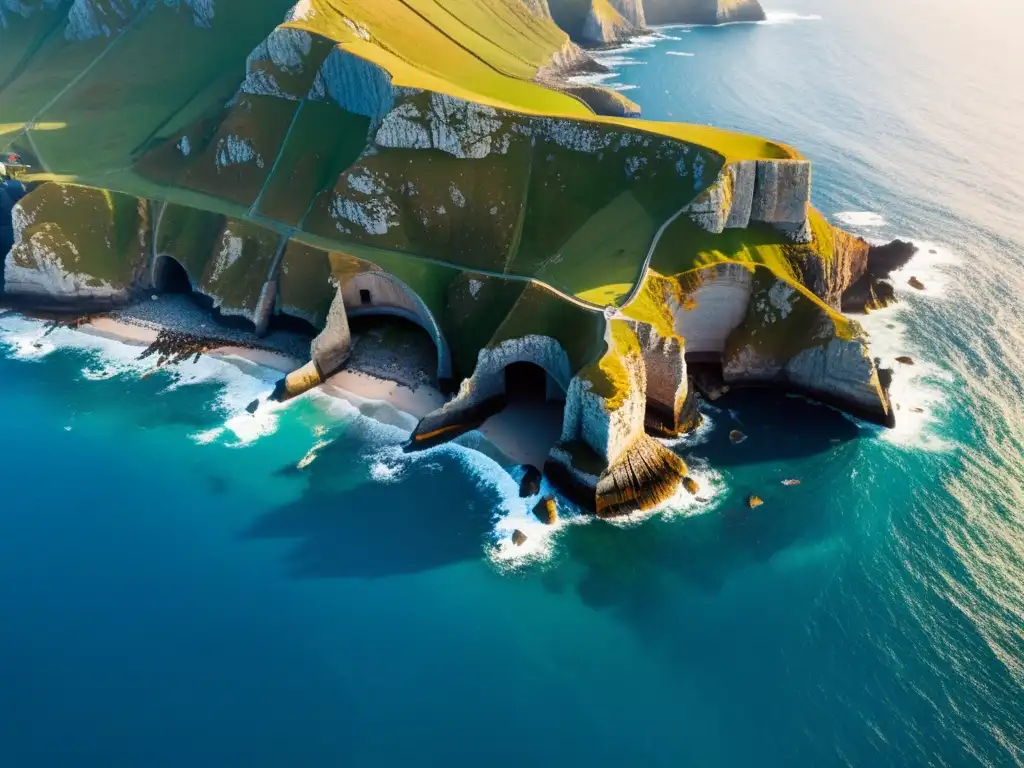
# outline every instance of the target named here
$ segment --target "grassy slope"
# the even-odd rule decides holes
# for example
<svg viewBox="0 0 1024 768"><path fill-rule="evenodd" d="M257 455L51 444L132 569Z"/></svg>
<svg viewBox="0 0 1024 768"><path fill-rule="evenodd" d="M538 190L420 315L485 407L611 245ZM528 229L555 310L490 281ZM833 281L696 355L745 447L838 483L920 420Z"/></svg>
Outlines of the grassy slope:
<svg viewBox="0 0 1024 768"><path fill-rule="evenodd" d="M306 217L306 206L356 154L366 122L327 105L306 105L293 126L294 103L261 107L245 127L244 116L227 114L227 130L249 132L263 141L264 169L252 179L206 181L210 151L202 163L182 163L182 175L162 183L140 177L132 168L143 150L172 140L216 111L238 84L246 56L281 19L292 0L218 0L214 30L195 29L185 14L159 4L119 38L70 45L58 34L44 39L45 25L37 19L24 37L43 44L31 59L17 62L6 31L0 65L10 72L27 63L24 73L0 90L0 123L17 127L32 118L57 130L33 130L34 142L53 169L90 184L210 209L241 218L263 188L258 214L294 226ZM607 126L608 131L638 130L661 142L665 136L706 147L726 160L799 157L791 148L756 137L706 127L594 116L579 100L534 84L531 79L567 41L556 25L504 0L311 0L312 16L289 25L311 31L388 70L395 84L440 92L521 114L553 116ZM466 229L464 247L447 251L449 261L489 268L502 258L509 273L531 275L598 305L619 302L636 279L652 235L660 223L700 191L671 188L671 168L663 179L632 185L609 163L584 167L542 147L535 150L524 196L526 210L513 244L483 258L471 240L485 241L491 232ZM405 233L407 240L384 249L340 242L323 227L301 238L321 248L365 259L395 274L419 293L438 318L445 314L459 270L417 259L437 233ZM792 274L776 243L721 241L712 246L695 241L685 224L671 228L655 256L655 267L672 276L717 260L750 260ZM536 285L516 299L517 308L494 334L497 341L514 330L543 326L524 320L525 307L565 330L577 327L568 315L586 314ZM443 157L429 167L417 169L435 196L445 189L436 180L447 173ZM78 83L44 112L39 109L84 71ZM521 164L510 164L496 173L521 172ZM225 121L212 123L211 131L225 131ZM280 151L279 172L269 172ZM199 252L208 259L213 244ZM598 355L586 341L591 360ZM22 58L33 48L23 45Z"/></svg>

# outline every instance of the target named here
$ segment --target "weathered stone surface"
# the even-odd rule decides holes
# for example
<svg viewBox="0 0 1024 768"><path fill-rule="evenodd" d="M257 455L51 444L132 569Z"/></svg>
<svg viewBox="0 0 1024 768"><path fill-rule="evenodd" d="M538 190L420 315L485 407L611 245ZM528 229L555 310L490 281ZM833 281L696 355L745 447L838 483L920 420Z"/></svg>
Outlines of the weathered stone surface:
<svg viewBox="0 0 1024 768"><path fill-rule="evenodd" d="M614 9L628 22L636 28L640 29L646 26L646 19L643 0L608 0Z"/></svg>
<svg viewBox="0 0 1024 768"><path fill-rule="evenodd" d="M680 435L696 427L695 420L699 422L699 415L692 412L695 408L691 395L684 349L680 339L660 337L651 326L639 324L634 328L641 346L645 369L647 402L645 420L645 428L654 434L667 437Z"/></svg>
<svg viewBox="0 0 1024 768"><path fill-rule="evenodd" d="M682 484L685 490L690 494L694 496L698 495L700 490L699 485L692 477L687 476L682 479Z"/></svg>
<svg viewBox="0 0 1024 768"><path fill-rule="evenodd" d="M746 321L729 338L722 372L730 385L777 385L804 393L868 419L885 424L893 423L893 415L887 394L880 381L875 364L869 355L863 331L853 324L848 328L849 338L838 337L835 321L822 309L791 287L766 272L759 272Z"/></svg>
<svg viewBox="0 0 1024 768"><path fill-rule="evenodd" d="M764 503L763 499L756 495L750 495L747 499L747 505L750 509L754 509L763 505Z"/></svg>
<svg viewBox="0 0 1024 768"><path fill-rule="evenodd" d="M14 244L4 262L4 288L7 295L31 300L38 307L68 309L104 308L124 303L143 287L149 244L149 216L147 204L133 197L88 188L57 184L45 184L35 189L14 206L12 213Z"/></svg>
<svg viewBox="0 0 1024 768"><path fill-rule="evenodd" d="M757 172L750 220L779 225L795 225L801 227L806 223L809 210L811 182L811 166L808 161L796 160L763 160L757 162Z"/></svg>
<svg viewBox="0 0 1024 768"><path fill-rule="evenodd" d="M720 356L724 352L728 336L745 320L752 290L752 272L744 266L735 264L721 264L701 271L697 276L697 286L688 296L688 300L681 306L673 297L669 299L674 318L674 331L685 339L686 354L692 357L700 355Z"/></svg>
<svg viewBox="0 0 1024 768"><path fill-rule="evenodd" d="M371 118L380 118L392 109L395 99L395 91L390 74L382 68L340 48L334 48L321 65L308 95L309 99L317 101L335 101L342 109Z"/></svg>
<svg viewBox="0 0 1024 768"><path fill-rule="evenodd" d="M513 533L511 538L512 542L515 546L522 546L529 538L520 530L516 529Z"/></svg>
<svg viewBox="0 0 1024 768"><path fill-rule="evenodd" d="M324 330L311 343L311 356L322 378L326 378L341 369L351 353L351 335L343 295L339 289L328 313Z"/></svg>
<svg viewBox="0 0 1024 768"><path fill-rule="evenodd" d="M870 246L862 262L857 262L859 271L843 290L841 296L842 311L849 313L862 313L881 308L896 301L895 287L887 280L893 272L905 266L917 252L917 247L908 242L896 240L882 246Z"/></svg>
<svg viewBox="0 0 1024 768"><path fill-rule="evenodd" d="M908 281L908 285L916 290L922 291L927 290L923 282L915 276L912 276Z"/></svg>
<svg viewBox="0 0 1024 768"><path fill-rule="evenodd" d="M913 358L906 356L900 356L895 358L896 362L905 365L915 365Z"/></svg>

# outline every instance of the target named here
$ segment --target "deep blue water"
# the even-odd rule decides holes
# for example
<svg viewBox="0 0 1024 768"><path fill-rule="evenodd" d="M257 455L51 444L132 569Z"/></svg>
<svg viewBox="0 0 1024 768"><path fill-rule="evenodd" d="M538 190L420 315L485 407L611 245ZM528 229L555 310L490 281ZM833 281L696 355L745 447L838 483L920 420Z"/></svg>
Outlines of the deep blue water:
<svg viewBox="0 0 1024 768"><path fill-rule="evenodd" d="M636 526L574 525L559 531L543 561L514 568L493 561L489 545L497 513L520 513L496 464L458 446L410 458L399 450L404 434L323 400L305 400L255 422L237 413L271 381L209 360L183 374L142 377L130 350L9 318L0 320L4 495L0 507L0 766L24 767L410 765L1024 765L1024 259L1019 225L1024 195L1024 162L1017 148L1024 103L1016 5L964 18L961 3L787 0L785 10L823 18L665 34L677 38L619 54L634 60L616 78L651 116L751 130L798 145L815 163L815 203L828 214L875 213L884 224L854 230L869 237L910 236L930 244L911 268L930 288L870 322L879 355L913 354L919 364L896 380L902 427L887 435L795 399L742 399L711 415L715 428L684 453L718 489L710 511L667 513ZM738 424L751 438L740 446L729 445L727 430ZM741 502L753 491L768 502L754 515ZM318 457L301 473L293 468L315 445Z"/></svg>

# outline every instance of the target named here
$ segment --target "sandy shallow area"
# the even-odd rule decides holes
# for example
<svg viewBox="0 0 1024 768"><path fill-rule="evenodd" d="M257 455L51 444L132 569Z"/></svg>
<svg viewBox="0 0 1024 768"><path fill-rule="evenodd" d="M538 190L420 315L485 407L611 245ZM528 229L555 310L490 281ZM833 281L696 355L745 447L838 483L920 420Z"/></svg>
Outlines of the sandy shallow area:
<svg viewBox="0 0 1024 768"><path fill-rule="evenodd" d="M486 449L481 450L502 463L529 464L541 468L561 429L562 407L561 403L542 403L513 401L507 409L487 421L478 432L498 451ZM444 405L448 398L435 387L423 382L419 371L406 371L395 376L403 381L417 382L411 385L350 367L330 377L320 389L326 394L346 400L358 407L366 403L385 403L397 410L419 419ZM162 328L160 323L148 320L141 322L134 317L102 316L93 318L78 330L144 347L154 342ZM227 344L208 354L228 361L239 358L285 374L303 365L307 361L282 351ZM354 364L368 368L378 374L383 370L392 371L396 363L390 350L376 355L372 349L364 346L355 357ZM213 326L207 318L202 328L173 326L174 330L217 337L221 337L220 328ZM249 343L263 343L265 339L247 338L232 329L230 340Z"/></svg>

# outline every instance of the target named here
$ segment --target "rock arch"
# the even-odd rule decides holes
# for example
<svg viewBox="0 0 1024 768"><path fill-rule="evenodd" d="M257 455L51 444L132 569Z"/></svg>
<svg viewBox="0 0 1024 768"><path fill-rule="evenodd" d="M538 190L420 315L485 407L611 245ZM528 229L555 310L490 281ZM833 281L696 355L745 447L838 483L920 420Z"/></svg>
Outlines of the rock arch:
<svg viewBox="0 0 1024 768"><path fill-rule="evenodd" d="M351 318L375 315L384 315L400 317L415 323L425 329L434 341L437 349L437 376L439 381L450 380L453 376L451 352L445 336L433 315L421 298L406 284L392 275L381 271L367 271L348 279L340 288L347 315Z"/></svg>
<svg viewBox="0 0 1024 768"><path fill-rule="evenodd" d="M730 335L745 320L752 290L752 271L742 264L718 264L701 272L699 285L689 293L683 307L672 301L675 332L685 340L686 360L693 362L720 362Z"/></svg>
<svg viewBox="0 0 1024 768"><path fill-rule="evenodd" d="M456 397L440 409L428 415L421 421L413 435L413 443L426 443L439 439L449 439L474 429L505 406L506 382L505 369L516 363L530 363L544 370L549 378L549 395L553 386L562 393L568 393L573 376L568 354L558 341L550 337L539 335L529 335L504 341L480 351L474 373L463 382Z"/></svg>

